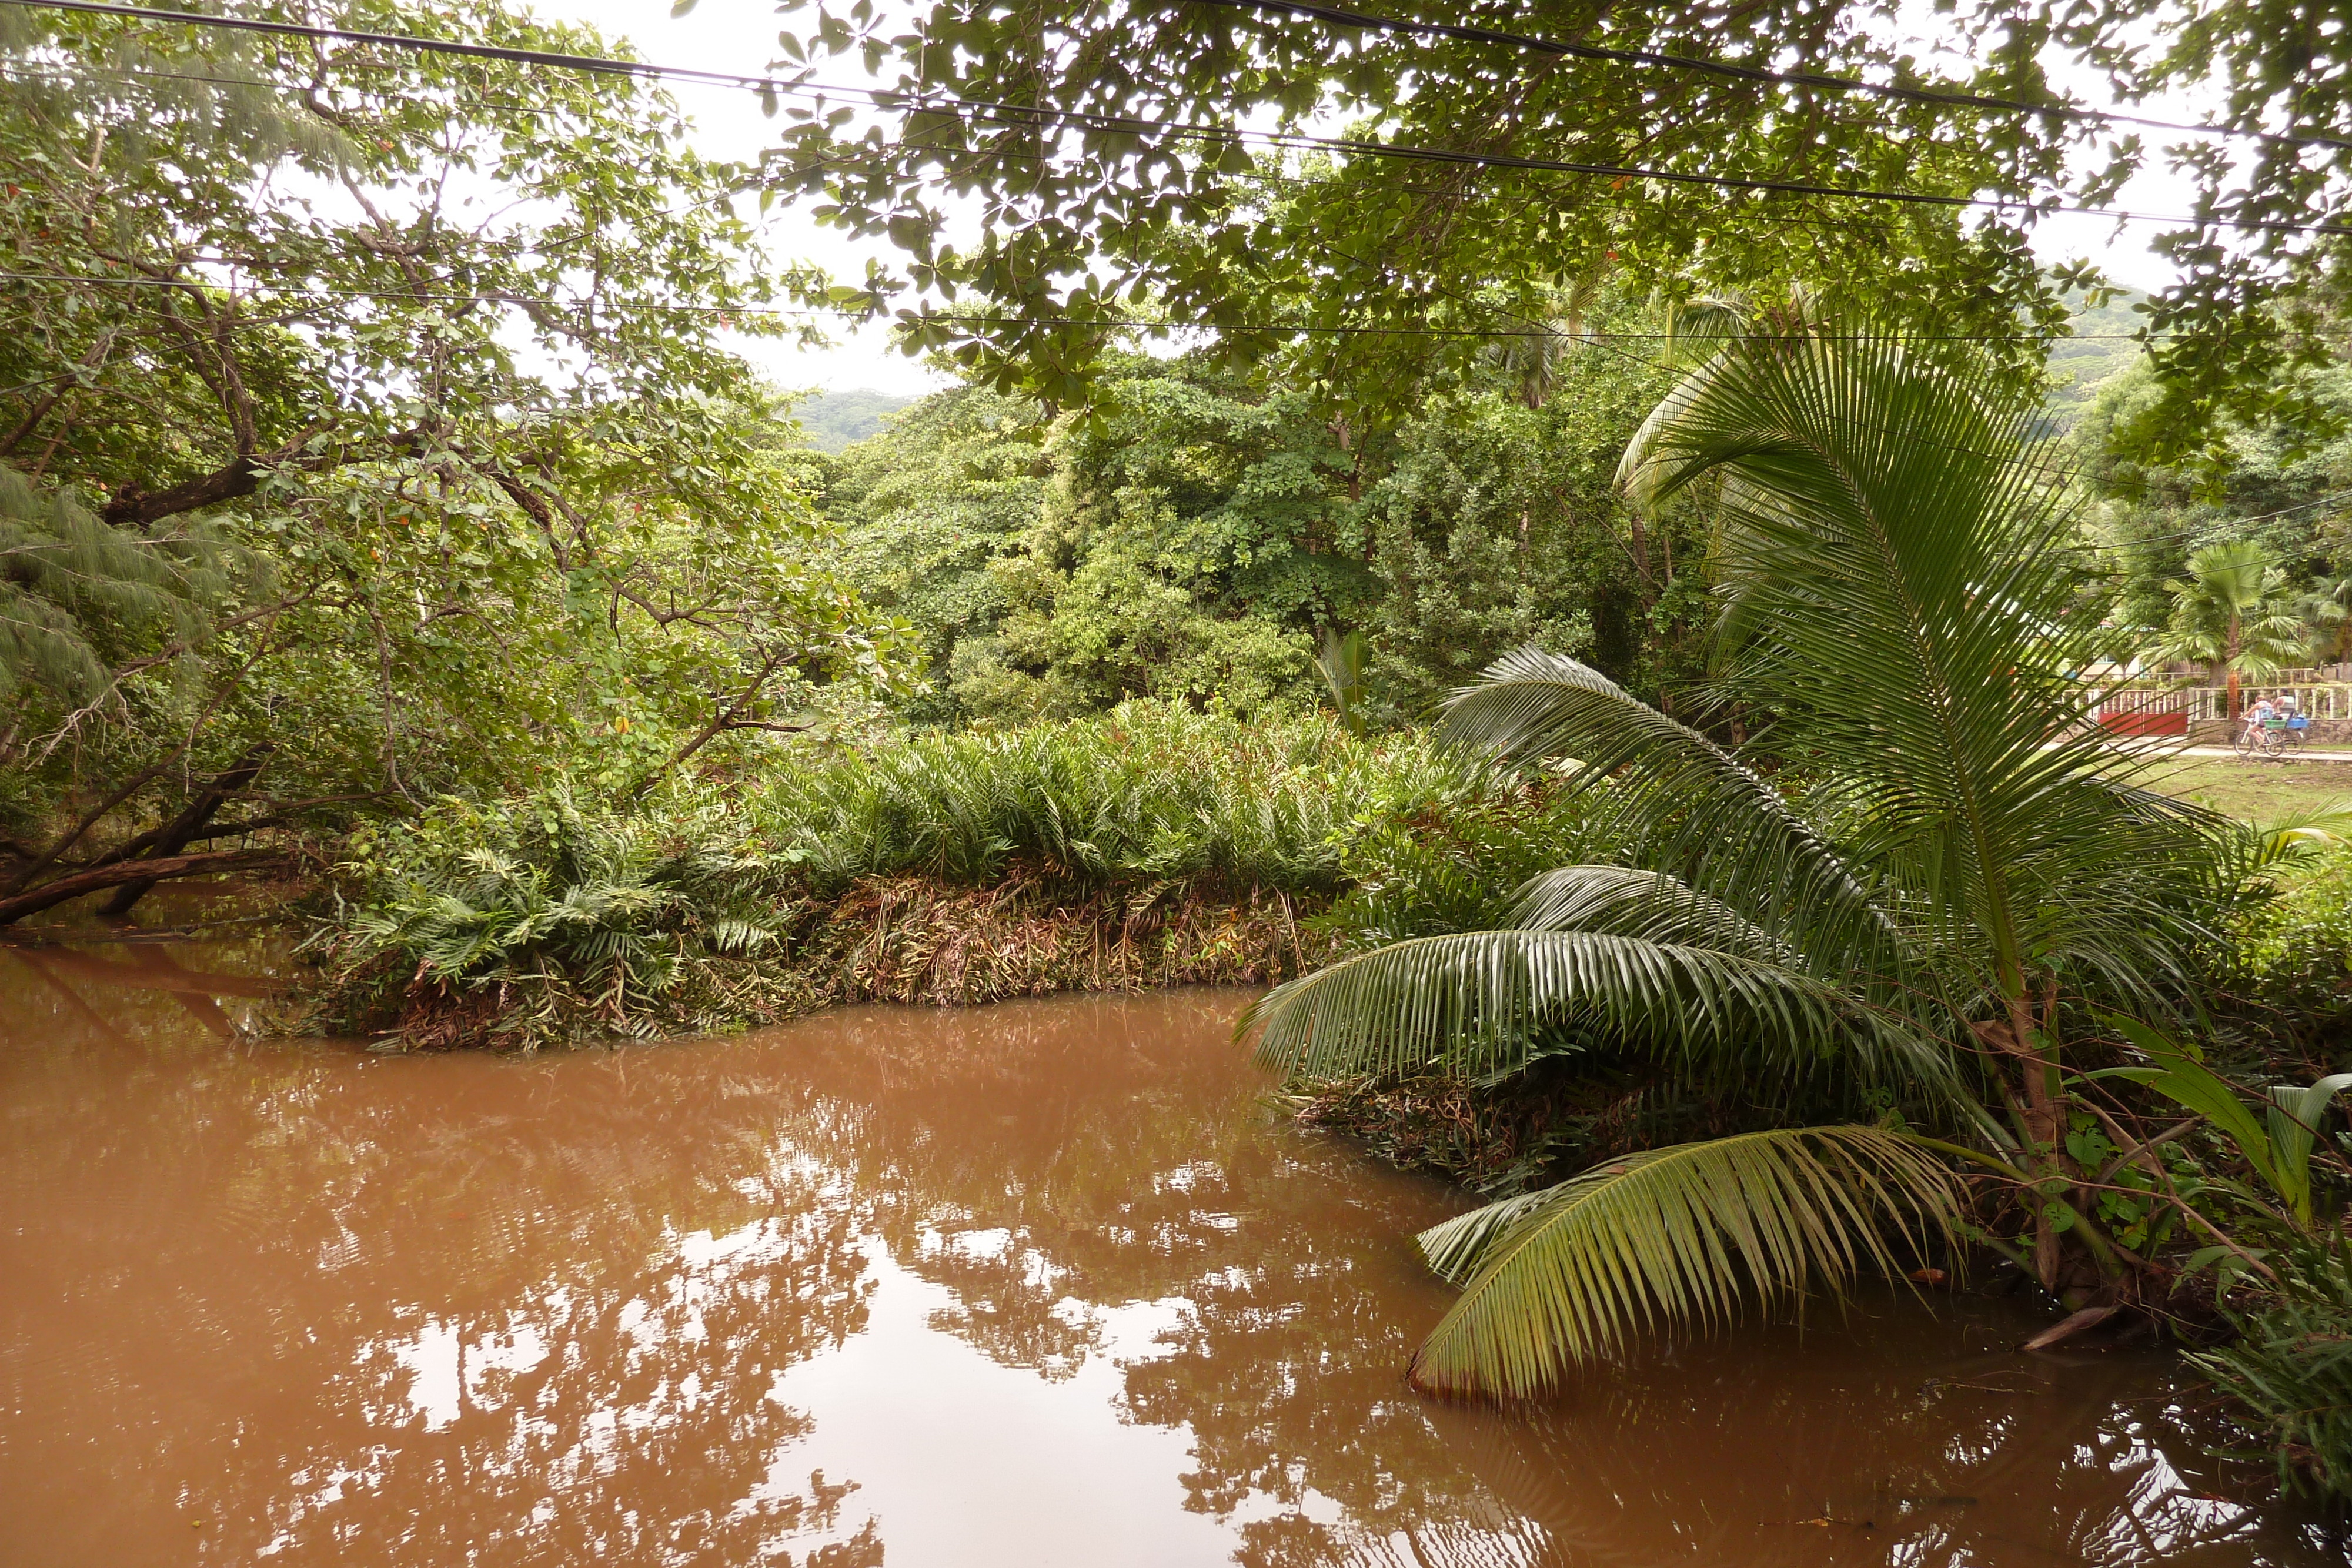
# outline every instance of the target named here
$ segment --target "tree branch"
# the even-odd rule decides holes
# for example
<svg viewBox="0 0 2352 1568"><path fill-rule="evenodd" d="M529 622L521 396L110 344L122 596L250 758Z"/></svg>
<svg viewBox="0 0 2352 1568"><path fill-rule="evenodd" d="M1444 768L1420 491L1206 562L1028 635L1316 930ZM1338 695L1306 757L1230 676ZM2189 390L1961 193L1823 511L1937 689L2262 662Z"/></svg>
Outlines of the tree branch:
<svg viewBox="0 0 2352 1568"><path fill-rule="evenodd" d="M289 859L283 851L248 849L182 855L165 859L124 862L80 872L56 880L32 891L0 899L0 926L88 894L143 880L162 881L281 864Z"/></svg>

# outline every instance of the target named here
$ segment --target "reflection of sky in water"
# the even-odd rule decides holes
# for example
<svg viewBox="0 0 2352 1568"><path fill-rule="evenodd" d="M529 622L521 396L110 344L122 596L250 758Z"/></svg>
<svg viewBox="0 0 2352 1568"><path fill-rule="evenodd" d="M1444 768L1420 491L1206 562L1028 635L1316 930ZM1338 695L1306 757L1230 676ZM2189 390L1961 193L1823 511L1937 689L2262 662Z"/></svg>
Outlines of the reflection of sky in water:
<svg viewBox="0 0 2352 1568"><path fill-rule="evenodd" d="M1447 1301L1405 1239L1460 1200L1267 1124L1217 997L1062 1002L961 1013L843 1013L751 1040L509 1062L476 1058L375 1061L302 1047L229 1047L169 998L110 997L114 1033L77 1032L0 985L0 1104L26 1135L0 1147L1 1270L32 1288L0 1293L0 1374L24 1393L0 1418L0 1514L34 1521L34 1561L788 1563L793 1568L1068 1563L1736 1565L2301 1564L2344 1561L2316 1525L2249 1500L2214 1470L2162 1359L2021 1357L2019 1308L1946 1297L1940 1322L1882 1301L1805 1328L1753 1326L1651 1358L1526 1419L1428 1404L1402 1387L1403 1360ZM32 1499L99 1496L109 1510L36 1511Z"/></svg>

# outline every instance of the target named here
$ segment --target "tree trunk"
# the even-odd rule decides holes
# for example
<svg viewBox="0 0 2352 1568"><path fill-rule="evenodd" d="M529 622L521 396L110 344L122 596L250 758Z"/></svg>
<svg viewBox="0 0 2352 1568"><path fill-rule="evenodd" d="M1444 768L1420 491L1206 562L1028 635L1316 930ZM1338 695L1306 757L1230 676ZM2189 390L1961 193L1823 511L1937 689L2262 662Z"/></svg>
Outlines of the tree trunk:
<svg viewBox="0 0 2352 1568"><path fill-rule="evenodd" d="M121 862L131 866L176 856L199 834L224 802L250 785L261 771L273 747L265 741L250 748L230 768L205 785L175 819L163 828L140 858ZM155 884L156 879L125 881L100 913L106 917L124 916Z"/></svg>
<svg viewBox="0 0 2352 1568"><path fill-rule="evenodd" d="M2234 611L2231 616L2225 649L2225 678L2227 689L2227 709L2229 718L2233 721L2240 716L2241 679L2239 661L2241 629L2240 618Z"/></svg>
<svg viewBox="0 0 2352 1568"><path fill-rule="evenodd" d="M148 885L164 880L278 864L287 860L284 852L265 849L215 852L162 859L130 861L82 871L55 880L31 891L0 900L0 926L85 894L141 881Z"/></svg>

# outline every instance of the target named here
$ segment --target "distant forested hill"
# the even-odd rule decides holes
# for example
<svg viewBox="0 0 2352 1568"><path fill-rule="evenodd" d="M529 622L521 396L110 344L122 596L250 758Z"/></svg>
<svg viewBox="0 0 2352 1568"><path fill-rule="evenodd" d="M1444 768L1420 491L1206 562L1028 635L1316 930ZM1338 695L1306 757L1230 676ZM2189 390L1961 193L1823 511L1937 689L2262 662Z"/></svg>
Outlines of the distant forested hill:
<svg viewBox="0 0 2352 1568"><path fill-rule="evenodd" d="M2075 336L2055 342L2048 362L2057 384L2046 402L2053 433L2062 434L2073 427L2104 381L2129 367L2142 353L2141 346L2127 336L2145 324L2145 317L2135 308L2149 297L2138 290L2125 290L2096 309L2078 309L2073 324Z"/></svg>
<svg viewBox="0 0 2352 1568"><path fill-rule="evenodd" d="M850 444L879 433L887 417L917 401L914 397L888 394L866 388L844 392L818 393L794 405L793 413L804 431L808 446L828 453L839 452Z"/></svg>

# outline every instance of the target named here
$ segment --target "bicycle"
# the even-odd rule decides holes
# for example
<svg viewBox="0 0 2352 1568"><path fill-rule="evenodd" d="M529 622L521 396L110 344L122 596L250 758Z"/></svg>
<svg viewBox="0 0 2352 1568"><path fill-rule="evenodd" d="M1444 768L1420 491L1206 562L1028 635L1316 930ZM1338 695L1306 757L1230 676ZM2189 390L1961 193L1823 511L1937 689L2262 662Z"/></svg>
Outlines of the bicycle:
<svg viewBox="0 0 2352 1568"><path fill-rule="evenodd" d="M2278 757L2286 751L2286 719L2263 719L2263 727L2257 728L2252 724L2240 724L2230 743L2241 762L2253 762L2256 757Z"/></svg>
<svg viewBox="0 0 2352 1568"><path fill-rule="evenodd" d="M2290 744L2299 744L2299 736L2292 742L2289 737L2294 734L2285 719L2265 719L2258 728L2240 723L2231 745L2241 760L2250 760L2258 756L2265 758L2282 758Z"/></svg>

